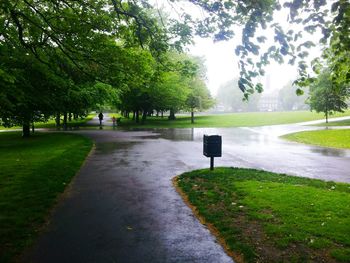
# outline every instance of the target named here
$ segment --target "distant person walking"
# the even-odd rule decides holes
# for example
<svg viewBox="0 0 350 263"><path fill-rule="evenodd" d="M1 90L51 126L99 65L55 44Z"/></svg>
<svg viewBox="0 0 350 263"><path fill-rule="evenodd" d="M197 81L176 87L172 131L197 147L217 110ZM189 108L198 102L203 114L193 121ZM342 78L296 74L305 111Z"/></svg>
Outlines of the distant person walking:
<svg viewBox="0 0 350 263"><path fill-rule="evenodd" d="M116 120L115 116L112 117L113 127L117 126L116 125Z"/></svg>
<svg viewBox="0 0 350 263"><path fill-rule="evenodd" d="M100 126L102 126L102 121L104 116L101 111L98 116L99 118Z"/></svg>

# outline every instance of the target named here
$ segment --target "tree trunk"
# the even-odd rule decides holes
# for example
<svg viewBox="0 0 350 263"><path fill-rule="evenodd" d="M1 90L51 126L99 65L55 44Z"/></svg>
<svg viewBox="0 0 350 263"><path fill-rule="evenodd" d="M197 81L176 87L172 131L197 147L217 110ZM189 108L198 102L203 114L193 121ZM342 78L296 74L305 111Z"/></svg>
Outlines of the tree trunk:
<svg viewBox="0 0 350 263"><path fill-rule="evenodd" d="M133 111L133 115L132 120L135 121L136 115L136 111Z"/></svg>
<svg viewBox="0 0 350 263"><path fill-rule="evenodd" d="M194 121L194 112L192 108L191 115L191 122L193 125Z"/></svg>
<svg viewBox="0 0 350 263"><path fill-rule="evenodd" d="M161 111L161 118L165 117L164 116L164 111Z"/></svg>
<svg viewBox="0 0 350 263"><path fill-rule="evenodd" d="M156 111L156 117L159 117L159 111Z"/></svg>
<svg viewBox="0 0 350 263"><path fill-rule="evenodd" d="M63 124L63 128L66 132L67 128L67 116L68 118L66 111L64 114Z"/></svg>
<svg viewBox="0 0 350 263"><path fill-rule="evenodd" d="M170 120L175 120L176 119L175 114L175 112L172 108L170 111L170 114L168 118Z"/></svg>
<svg viewBox="0 0 350 263"><path fill-rule="evenodd" d="M143 124L146 120L147 116L147 110L143 110L142 117L142 122Z"/></svg>
<svg viewBox="0 0 350 263"><path fill-rule="evenodd" d="M139 110L137 110L136 113L135 119L136 123L139 123Z"/></svg>
<svg viewBox="0 0 350 263"><path fill-rule="evenodd" d="M34 134L35 129L34 122L32 122L32 133Z"/></svg>
<svg viewBox="0 0 350 263"><path fill-rule="evenodd" d="M29 137L30 135L30 122L28 121L23 121L22 130L22 137Z"/></svg>
<svg viewBox="0 0 350 263"><path fill-rule="evenodd" d="M56 124L56 128L59 128L60 126L60 113L57 113L56 116L56 120L55 118Z"/></svg>
<svg viewBox="0 0 350 263"><path fill-rule="evenodd" d="M329 99L328 95L327 93L326 102L326 108L325 113L326 119L326 123L328 123L328 107L329 103L328 105Z"/></svg>
<svg viewBox="0 0 350 263"><path fill-rule="evenodd" d="M72 120L72 113L69 113L68 118L69 122L73 121Z"/></svg>

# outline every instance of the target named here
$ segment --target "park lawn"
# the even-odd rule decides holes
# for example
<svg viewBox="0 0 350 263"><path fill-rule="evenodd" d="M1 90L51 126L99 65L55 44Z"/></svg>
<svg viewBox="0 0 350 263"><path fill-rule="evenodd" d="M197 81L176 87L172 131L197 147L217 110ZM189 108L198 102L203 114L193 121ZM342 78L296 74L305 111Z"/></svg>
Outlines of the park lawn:
<svg viewBox="0 0 350 263"><path fill-rule="evenodd" d="M89 115L84 118L79 118L76 120L69 121L67 122L67 126L70 127L85 126L87 121L88 121L94 118L97 115L94 113L90 113ZM34 124L35 128L56 128L56 123L54 118L52 118L45 122L35 122ZM22 129L22 127L20 126L16 126L8 128L5 127L0 125L0 130L7 130Z"/></svg>
<svg viewBox="0 0 350 263"><path fill-rule="evenodd" d="M319 124L316 126L350 126L350 119L347 120L337 121L326 123Z"/></svg>
<svg viewBox="0 0 350 263"><path fill-rule="evenodd" d="M24 248L30 246L37 236L40 229L52 208L56 202L58 195L62 193L73 177L79 169L92 146L92 141L82 136L73 134L43 134L39 133L23 140L19 132L7 132L0 134L0 209L1 213L0 218L0 262L10 262L14 261L14 257L21 253Z"/></svg>
<svg viewBox="0 0 350 263"><path fill-rule="evenodd" d="M87 124L85 123L89 121L92 119L96 116L96 113L90 113L89 115L84 118L79 118L76 120L72 119L72 120L67 122L67 127L71 127L84 126ZM55 119L51 119L46 122L41 122L35 123L35 128L56 128L56 124ZM61 124L62 126L62 122L61 120Z"/></svg>
<svg viewBox="0 0 350 263"><path fill-rule="evenodd" d="M177 177L174 182L181 194L200 218L218 238L236 262L350 262L350 184L337 183L291 176L250 169L230 168L217 168L213 171L206 169L185 173Z"/></svg>
<svg viewBox="0 0 350 263"><path fill-rule="evenodd" d="M177 120L169 121L166 116L165 118L157 117L148 117L144 124L137 124L130 119L123 118L121 121L121 127L140 128L180 128L203 127L245 127L258 126L282 124L287 124L308 121L322 119L324 114L307 111L292 111L288 112L260 112L238 113L207 115L201 115L195 116L195 123L191 125L191 120L190 116L177 116ZM344 113L335 114L333 117L347 116L350 115L350 109Z"/></svg>
<svg viewBox="0 0 350 263"><path fill-rule="evenodd" d="M288 134L281 137L288 140L295 141L301 143L309 144L327 147L337 148L341 148L350 149L350 129L341 129L337 130L327 130L307 131Z"/></svg>

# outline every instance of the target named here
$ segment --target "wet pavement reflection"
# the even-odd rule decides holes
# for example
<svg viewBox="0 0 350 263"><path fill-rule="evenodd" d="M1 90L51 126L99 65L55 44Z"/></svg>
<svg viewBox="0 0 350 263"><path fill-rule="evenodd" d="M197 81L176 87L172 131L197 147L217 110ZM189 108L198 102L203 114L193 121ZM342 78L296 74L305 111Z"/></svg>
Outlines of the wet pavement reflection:
<svg viewBox="0 0 350 263"><path fill-rule="evenodd" d="M274 126L233 128L203 128L181 129L157 129L153 130L153 134L157 134L158 138L169 140L175 143L179 141L188 141L187 149L182 145L183 150L192 151L193 154L201 155L201 145L204 134L215 134L222 135L223 145L223 157L216 159L217 165L226 166L249 167L313 178L343 182L350 182L350 150L320 147L292 142L283 139L278 136L290 133L307 130L314 130L325 129L324 127L292 125L278 125ZM196 147L196 152L193 151Z"/></svg>
<svg viewBox="0 0 350 263"><path fill-rule="evenodd" d="M73 131L89 137L95 141L96 149L89 157L71 186L66 198L55 211L47 231L39 240L32 250L25 255L26 262L201 262L233 262L210 233L193 215L174 188L171 181L175 176L187 171L209 167L209 158L203 157L202 139L204 134L217 134L222 136L223 144L223 158L215 158L215 166L244 167L262 169L270 171L314 178L344 182L350 182L350 151L311 146L282 140L279 136L287 133L310 129L322 129L318 127L309 127L282 125L279 126L246 128L215 128L124 130L102 129Z"/></svg>
<svg viewBox="0 0 350 263"><path fill-rule="evenodd" d="M217 166L229 166L254 168L300 176L342 182L350 182L350 150L320 147L292 142L280 138L281 135L299 131L327 129L326 127L291 125L276 125L274 126L231 128L209 128L167 129L143 129L119 130L106 130L106 138L112 136L113 140L141 142L144 144L153 143L156 141L166 144L171 142L171 148L176 156L188 167L203 168L207 167L206 163L208 162L202 154L202 142L204 134L217 134L222 136L223 144L223 157L214 159ZM98 141L105 140L104 136L99 136L94 139ZM91 135L96 132L90 131ZM86 131L81 133L90 133Z"/></svg>

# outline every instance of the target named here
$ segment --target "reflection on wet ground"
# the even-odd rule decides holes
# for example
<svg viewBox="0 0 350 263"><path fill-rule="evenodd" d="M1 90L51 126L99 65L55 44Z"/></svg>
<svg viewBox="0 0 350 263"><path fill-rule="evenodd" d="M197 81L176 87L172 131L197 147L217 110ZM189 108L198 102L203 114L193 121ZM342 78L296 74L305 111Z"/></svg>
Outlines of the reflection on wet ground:
<svg viewBox="0 0 350 263"><path fill-rule="evenodd" d="M327 148L291 142L280 138L279 136L290 133L305 130L314 130L325 129L325 127L293 125L278 125L274 126L253 127L231 128L204 128L162 129L149 129L115 130L105 130L95 138L98 142L109 141L117 142L107 146L103 146L104 151L109 152L113 152L113 148L117 151L124 143L133 142L133 147L143 147L142 145L150 144L156 147L161 144L169 145L167 149L174 152L174 160L179 159L189 167L202 168L206 167L207 160L202 155L202 142L204 134L217 134L222 136L223 144L223 157L215 160L216 165L246 167L269 170L270 171L321 179L350 182L350 150ZM85 133L95 134L95 131L85 131ZM191 156L191 158L184 159L184 156Z"/></svg>
<svg viewBox="0 0 350 263"><path fill-rule="evenodd" d="M328 148L324 147L314 147L310 149L312 152L320 154L326 156L344 157L348 156L347 155L347 151L339 149Z"/></svg>
<svg viewBox="0 0 350 263"><path fill-rule="evenodd" d="M278 137L281 135L302 130L306 130L325 129L322 127L311 127L289 126L283 126L273 126L267 127L245 128L213 129L197 130L193 136L195 138L201 137L202 133L217 134L222 135L223 143L223 152L224 156L223 160L230 156L234 159L239 158L238 166L249 167L290 174L337 181L350 182L350 150L327 148L302 144L287 141Z"/></svg>
<svg viewBox="0 0 350 263"><path fill-rule="evenodd" d="M267 127L246 128L248 127L238 128L202 128L180 129L157 129L149 130L156 134L149 137L142 137L145 139L150 138L161 138L173 141L202 141L204 133L213 135L216 134L223 136L223 145L233 146L234 145L238 147L244 146L245 147L263 148L267 152L280 149L287 147L303 148L304 150L321 154L327 156L342 156L340 157L350 156L349 150L331 148L327 148L301 144L287 141L278 137L287 134L297 132L301 130L314 130L325 129L318 127L310 127L290 126L265 126Z"/></svg>
<svg viewBox="0 0 350 263"><path fill-rule="evenodd" d="M215 166L258 168L275 172L333 181L350 182L350 150L329 149L290 142L278 137L283 134L308 129L317 129L319 127L281 126L248 128L228 128L158 129L125 131L108 129L75 131L95 140L96 148L88 158L74 182L67 198L54 214L47 232L42 237L29 256L26 257L26 262L136 262L160 262L164 263L187 262L211 263L216 262L233 262L225 253L205 227L193 216L192 212L185 204L172 185L171 179L184 172L209 167L209 159L203 156L202 138L204 134L222 134L223 144L223 158L215 158Z"/></svg>
<svg viewBox="0 0 350 263"><path fill-rule="evenodd" d="M102 142L96 145L96 152L100 154L110 154L116 151L116 150L121 151L128 149L133 145L136 143L134 142Z"/></svg>

